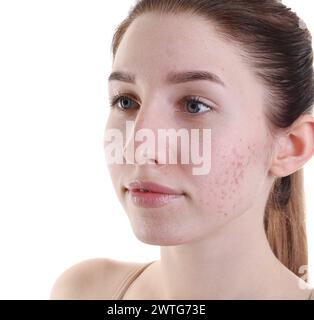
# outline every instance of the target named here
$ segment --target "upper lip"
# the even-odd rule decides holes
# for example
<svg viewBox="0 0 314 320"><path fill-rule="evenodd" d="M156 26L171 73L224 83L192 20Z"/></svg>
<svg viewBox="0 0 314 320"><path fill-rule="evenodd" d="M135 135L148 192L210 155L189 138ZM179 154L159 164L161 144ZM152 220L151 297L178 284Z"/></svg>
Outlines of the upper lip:
<svg viewBox="0 0 314 320"><path fill-rule="evenodd" d="M169 187L155 183L151 181L145 181L135 180L126 185L126 188L132 191L141 189L145 189L151 192L166 194L182 195L184 193L175 190Z"/></svg>

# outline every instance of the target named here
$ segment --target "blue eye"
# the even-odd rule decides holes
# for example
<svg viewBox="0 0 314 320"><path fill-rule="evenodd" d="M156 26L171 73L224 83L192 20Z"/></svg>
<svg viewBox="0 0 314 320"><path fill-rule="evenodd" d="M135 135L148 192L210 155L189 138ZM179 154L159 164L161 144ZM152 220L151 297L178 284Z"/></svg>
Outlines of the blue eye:
<svg viewBox="0 0 314 320"><path fill-rule="evenodd" d="M205 112L209 110L210 112L212 109L212 107L202 102L199 97L191 97L185 99L186 107L186 108L188 111L188 113L192 113L196 114Z"/></svg>
<svg viewBox="0 0 314 320"><path fill-rule="evenodd" d="M183 99L184 109L188 110L183 112L193 114L198 114L203 113L207 111L212 111L213 109L212 107L202 102L199 97L187 97ZM117 105L119 109L123 111L127 111L132 108L132 104L135 102L136 103L133 98L131 98L126 94L117 94L110 99L110 105L111 107L115 107Z"/></svg>
<svg viewBox="0 0 314 320"><path fill-rule="evenodd" d="M110 98L110 106L113 107L117 105L119 105L118 107L124 111L128 111L126 110L131 109L132 105L133 99L132 99L125 95L123 95L117 94L119 95L115 95L111 100Z"/></svg>

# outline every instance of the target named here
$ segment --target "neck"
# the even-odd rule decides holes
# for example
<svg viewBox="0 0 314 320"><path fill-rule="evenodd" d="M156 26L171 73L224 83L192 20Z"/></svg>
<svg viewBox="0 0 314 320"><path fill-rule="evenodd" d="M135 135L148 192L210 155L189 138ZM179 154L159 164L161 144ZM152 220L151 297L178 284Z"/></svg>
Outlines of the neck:
<svg viewBox="0 0 314 320"><path fill-rule="evenodd" d="M161 292L166 299L262 299L283 294L285 279L289 278L294 281L297 289L297 277L284 266L280 262L272 252L264 230L263 221L259 220L251 213L245 213L233 220L209 237L182 245L161 247L161 258L159 262Z"/></svg>

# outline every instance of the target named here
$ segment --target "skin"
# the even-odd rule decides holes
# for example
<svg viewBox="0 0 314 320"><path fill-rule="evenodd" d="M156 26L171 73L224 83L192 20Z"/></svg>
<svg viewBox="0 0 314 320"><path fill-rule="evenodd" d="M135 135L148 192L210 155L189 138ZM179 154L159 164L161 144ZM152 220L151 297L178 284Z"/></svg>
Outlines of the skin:
<svg viewBox="0 0 314 320"><path fill-rule="evenodd" d="M123 299L308 299L309 291L298 287L299 278L282 265L272 252L264 232L263 219L265 205L275 176L285 176L299 170L314 154L314 121L312 116L304 116L287 131L281 130L274 136L270 134L264 114L266 89L259 81L247 64L241 58L239 48L220 38L212 25L198 17L182 14L174 16L164 15L160 24L160 16L153 12L139 17L131 24L120 44L111 71L127 71L136 74L136 85L117 81L109 81L109 96L118 92L131 93L135 96L134 102L138 107L123 113L117 106L111 110L105 129L117 128L125 133L125 120L135 121L135 131L148 127L157 134L157 128L201 128L211 128L211 169L209 174L197 176L191 174L191 165L175 164L160 164L159 154L148 155L155 164L109 165L109 170L117 195L123 206L137 238L146 243L160 246L160 259L147 268L131 286ZM136 178L141 178L163 184L185 194L162 208L138 208L130 201L124 192L123 185ZM166 84L165 77L169 71L183 71L188 70L207 70L216 74L225 82L225 87L203 80L180 84ZM190 115L177 107L184 96L201 96L202 102L213 106L213 111ZM129 148L131 136L127 138L125 149Z"/></svg>

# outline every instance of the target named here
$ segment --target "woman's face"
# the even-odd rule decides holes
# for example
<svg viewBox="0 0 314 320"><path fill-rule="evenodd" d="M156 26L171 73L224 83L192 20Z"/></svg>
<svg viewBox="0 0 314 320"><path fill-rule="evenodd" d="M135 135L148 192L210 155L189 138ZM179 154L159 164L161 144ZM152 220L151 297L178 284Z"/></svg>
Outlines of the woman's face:
<svg viewBox="0 0 314 320"><path fill-rule="evenodd" d="M151 13L138 17L130 26L119 45L111 71L129 72L135 76L135 84L119 80L109 81L109 97L121 93L128 98L123 98L111 109L106 129L116 128L123 134L125 151L131 151L131 142L139 129L150 129L157 136L157 129L173 129L177 131L182 128L186 130L199 129L200 135L199 145L203 144L202 129L210 129L210 172L205 174L193 174L192 168L198 167L191 162L187 164L180 163L180 144L169 143L165 152L177 152L179 161L175 164L161 164L161 151L156 148L155 159L158 163L134 164L110 164L109 169L116 192L130 220L132 227L137 238L146 243L162 245L175 245L204 238L216 230L244 213L259 216L263 213L270 185L268 171L270 163L271 137L266 127L263 98L265 94L265 88L260 84L250 68L241 59L238 49L218 36L214 26L198 17L183 15L160 15ZM131 199L130 194L124 187L134 179L149 180L169 187L183 194L162 207L150 208L137 206ZM185 71L207 71L215 74L223 81L224 85L210 80L201 80L172 83L167 82L168 73ZM126 135L126 121L134 121L134 133ZM185 102L184 98L199 97L200 102ZM125 112L120 106L129 108ZM135 142L135 149L141 142Z"/></svg>

